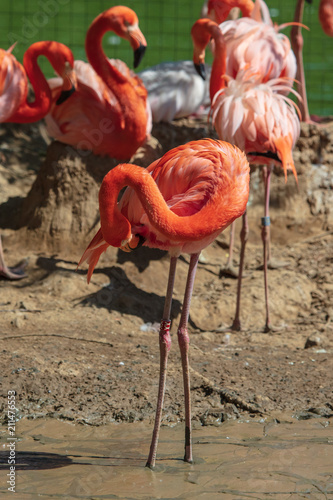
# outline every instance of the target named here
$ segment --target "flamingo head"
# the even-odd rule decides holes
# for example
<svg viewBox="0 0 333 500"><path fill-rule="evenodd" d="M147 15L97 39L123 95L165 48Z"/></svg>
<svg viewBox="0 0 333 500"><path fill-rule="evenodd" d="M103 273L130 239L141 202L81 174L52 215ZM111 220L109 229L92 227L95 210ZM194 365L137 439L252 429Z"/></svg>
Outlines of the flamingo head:
<svg viewBox="0 0 333 500"><path fill-rule="evenodd" d="M141 61L147 47L147 43L145 38L139 27L139 22L136 13L130 8L123 6L118 6L108 9L103 15L106 25L109 30L114 31L119 36L129 41L130 44L134 52L134 67L136 68Z"/></svg>
<svg viewBox="0 0 333 500"><path fill-rule="evenodd" d="M71 51L67 46L57 42L57 51L54 51L55 56L53 61L53 65L55 70L63 80L62 90L60 95L56 103L58 105L62 103L68 99L77 88L77 79L76 74L74 68L74 59L73 55Z"/></svg>
<svg viewBox="0 0 333 500"><path fill-rule="evenodd" d="M191 29L191 33L193 44L193 60L194 66L199 75L205 80L205 50L211 38L211 33L206 29L208 20L206 19L198 19L194 24Z"/></svg>

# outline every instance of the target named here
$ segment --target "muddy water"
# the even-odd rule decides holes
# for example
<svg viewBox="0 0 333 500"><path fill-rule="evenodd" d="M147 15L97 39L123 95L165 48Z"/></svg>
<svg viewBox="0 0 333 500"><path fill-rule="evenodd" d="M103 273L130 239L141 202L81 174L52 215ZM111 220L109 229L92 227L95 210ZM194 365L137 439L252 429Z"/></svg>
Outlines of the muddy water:
<svg viewBox="0 0 333 500"><path fill-rule="evenodd" d="M320 418L300 421L285 415L278 418L244 421L228 421L217 427L195 427L194 432L194 464L187 464L182 461L184 428L181 424L162 428L156 469L152 471L145 467L151 436L151 427L144 424L116 424L100 427L89 427L53 420L22 420L16 424L16 445L15 494L7 490L8 456L8 430L4 426L1 431L1 445L0 498L20 500L53 499L203 499L211 500L218 499L232 500L249 499L333 499L333 427L328 419Z"/></svg>

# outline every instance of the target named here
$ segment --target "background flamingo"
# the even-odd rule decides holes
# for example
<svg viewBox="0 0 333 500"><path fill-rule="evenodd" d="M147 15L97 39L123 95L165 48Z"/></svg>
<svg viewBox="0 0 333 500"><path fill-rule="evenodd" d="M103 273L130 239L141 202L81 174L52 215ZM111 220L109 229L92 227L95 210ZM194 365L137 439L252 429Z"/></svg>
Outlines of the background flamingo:
<svg viewBox="0 0 333 500"><path fill-rule="evenodd" d="M299 106L301 113L302 121L309 123L313 123L310 117L307 99L303 59L303 40L301 28L301 25L295 23L301 23L303 16L304 4L304 0L297 0L296 8L294 18L295 24L291 30L291 44L296 55L297 65L297 72L296 76L298 92L300 96L299 102ZM333 0L321 0L319 7L319 19L324 32L329 36L333 36ZM308 3L312 3L312 0L307 0Z"/></svg>
<svg viewBox="0 0 333 500"><path fill-rule="evenodd" d="M119 159L129 159L145 141L151 129L150 107L147 103L147 91L139 78L122 61L108 60L102 48L102 40L105 33L112 30L119 36L129 41L134 52L134 67L138 66L146 48L146 41L138 26L138 19L134 11L126 7L118 6L109 9L98 16L92 23L87 32L85 47L90 65L81 61L75 61L75 70L77 74L78 86L76 94L61 110L54 105L46 119L48 130L51 136L62 142L83 150L92 150L95 154L106 155Z"/></svg>
<svg viewBox="0 0 333 500"><path fill-rule="evenodd" d="M208 5L208 17L217 21L224 36L227 52L225 73L235 79L238 72L245 69L249 66L260 75L263 82L279 77L287 77L283 84L284 89L276 90L288 95L293 86L296 73L296 59L287 36L279 32L290 24L289 23L278 26L273 26L268 7L263 0L256 0L253 4L252 0L239 1L235 0L209 0ZM237 276L237 272L233 265L233 253L235 225L231 225L228 261L223 270L232 276ZM229 8L236 6L242 9L243 17L235 20L225 21ZM212 93L215 94L215 88Z"/></svg>
<svg viewBox="0 0 333 500"><path fill-rule="evenodd" d="M169 250L171 256L169 276L163 316L160 328L160 377L155 424L147 466L154 467L164 396L168 353L171 345L170 328L170 314L177 259L182 251L191 255L188 275L180 323L178 329L178 339L182 360L185 400L185 461L192 462L190 384L188 355L189 341L187 325L194 279L200 251L208 245L236 218L243 214L248 199L249 187L249 167L245 155L238 149L225 142L207 139L190 142L171 150L160 159L151 164L146 170L134 165L122 164L110 171L105 177L101 186L99 198L101 221L101 228L95 236L81 258L79 265L86 260L89 264L88 283L101 254L109 245L132 251L141 242L146 246ZM117 198L120 191L124 186L131 186L126 190L117 206Z"/></svg>
<svg viewBox="0 0 333 500"><path fill-rule="evenodd" d="M38 121L46 115L51 107L52 97L50 88L37 62L38 56L43 55L48 59L56 72L60 75L58 88L54 90L55 105L60 105L69 97L75 88L75 76L73 72L73 55L69 48L58 42L44 41L32 44L24 54L24 67L18 62L12 52L13 46L7 51L0 49L0 122L6 122L25 123ZM27 265L25 260L13 268L8 267L5 263L1 242L0 243L0 275L12 280L25 277L24 269ZM34 102L28 101L28 78L31 82L35 96Z"/></svg>
<svg viewBox="0 0 333 500"><path fill-rule="evenodd" d="M250 163L255 164L274 164L282 165L287 179L287 170L291 170L297 176L292 156L292 149L300 133L300 125L293 102L280 91L285 92L289 84L289 79L283 77L263 83L261 74L251 67L238 72L236 79L225 75L227 52L227 47L222 33L218 25L210 20L201 19L194 24L191 31L194 48L193 60L199 72L204 65L205 49L211 37L214 39L215 47L214 59L212 67L210 89L212 101L211 112L213 124L220 138L236 145L247 153ZM270 329L268 298L267 267L267 244L269 233L269 192L271 168L265 168L265 216L263 220L262 236L264 247L264 267L266 310L266 320L265 331ZM248 231L246 213L243 217L243 227L241 235L242 242L238 289L237 305L233 328L240 330L240 294L245 247Z"/></svg>
<svg viewBox="0 0 333 500"><path fill-rule="evenodd" d="M170 122L175 119L208 112L210 104L209 91L209 82L210 68L208 68L205 81L198 75L193 66L193 61L178 61L174 62L164 62L144 70L138 74L148 91L148 98L152 113L153 122Z"/></svg>

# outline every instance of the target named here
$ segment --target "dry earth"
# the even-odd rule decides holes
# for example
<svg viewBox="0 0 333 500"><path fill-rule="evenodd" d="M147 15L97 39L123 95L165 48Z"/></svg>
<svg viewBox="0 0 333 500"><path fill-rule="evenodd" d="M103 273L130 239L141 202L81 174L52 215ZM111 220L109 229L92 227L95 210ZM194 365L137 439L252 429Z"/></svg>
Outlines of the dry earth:
<svg viewBox="0 0 333 500"><path fill-rule="evenodd" d="M116 162L78 153L58 143L47 146L42 125L3 125L0 130L0 228L8 264L13 265L24 256L29 259L26 278L16 282L0 281L1 410L6 410L7 390L16 390L19 417L39 418L47 416L96 425L111 421L134 421L153 418L157 391L158 369L158 322L161 317L168 269L168 256L163 252L143 248L129 255L111 248L101 258L90 285L86 285L86 268L76 270L77 262L98 226L97 192L102 177ZM332 271L333 193L333 127L304 126L295 153L299 187L291 175L285 185L283 175L273 175L271 202L272 256L286 262L287 266L269 271L270 307L274 332L264 333L264 299L260 219L263 214L263 188L259 169L252 174L249 210L250 237L246 253L246 275L244 281L240 332L230 331L235 305L237 281L222 272L228 253L228 231L203 252L196 279L190 319L193 418L205 425L248 414L276 415L289 410L298 418L333 415L332 381L333 365L333 275ZM164 423L183 419L182 381L176 334L189 258L185 255L179 262L173 308L173 343L170 358L164 416ZM136 155L135 161L144 166L172 146L210 134L204 122L183 120L172 124L155 126L150 144ZM234 258L238 260L239 241Z"/></svg>

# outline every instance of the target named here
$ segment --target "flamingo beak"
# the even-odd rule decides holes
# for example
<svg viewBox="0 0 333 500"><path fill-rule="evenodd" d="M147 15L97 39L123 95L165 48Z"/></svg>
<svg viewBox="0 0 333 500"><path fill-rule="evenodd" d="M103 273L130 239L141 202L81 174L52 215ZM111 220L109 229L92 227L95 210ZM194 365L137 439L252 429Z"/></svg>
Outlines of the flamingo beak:
<svg viewBox="0 0 333 500"><path fill-rule="evenodd" d="M146 46L141 44L140 45L134 52L134 68L137 68L139 65L144 55L146 48Z"/></svg>
<svg viewBox="0 0 333 500"><path fill-rule="evenodd" d="M199 63L199 64L194 63L194 66L199 76L204 80L206 80L206 76L205 65L203 63Z"/></svg>
<svg viewBox="0 0 333 500"><path fill-rule="evenodd" d="M128 27L128 34L130 43L132 48L134 52L134 68L137 68L141 61L145 52L147 45L146 39L137 24Z"/></svg>
<svg viewBox="0 0 333 500"><path fill-rule="evenodd" d="M120 249L128 253L141 247L145 241L145 239L142 235L136 234L138 235L132 235L130 239L125 242L122 242L122 244L120 247Z"/></svg>
<svg viewBox="0 0 333 500"><path fill-rule="evenodd" d="M62 75L61 75L63 79L63 85L62 90L56 102L56 105L59 105L66 101L76 90L77 86L77 79L76 74L74 70L67 61L65 64L65 69Z"/></svg>

